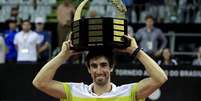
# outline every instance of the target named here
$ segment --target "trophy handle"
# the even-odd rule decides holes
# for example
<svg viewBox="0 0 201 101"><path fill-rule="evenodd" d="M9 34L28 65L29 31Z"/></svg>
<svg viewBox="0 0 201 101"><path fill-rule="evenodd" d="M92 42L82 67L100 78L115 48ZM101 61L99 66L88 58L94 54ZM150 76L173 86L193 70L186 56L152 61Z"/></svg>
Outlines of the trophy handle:
<svg viewBox="0 0 201 101"><path fill-rule="evenodd" d="M81 13L83 8L86 4L88 1L89 0L85 0L81 2L81 3L76 10L74 18L74 21L76 21L80 19L81 19Z"/></svg>
<svg viewBox="0 0 201 101"><path fill-rule="evenodd" d="M123 0L110 0L112 3L117 9L116 13L117 13L116 17L119 18L125 18L126 17L125 14L127 12L127 8L126 7L122 1Z"/></svg>

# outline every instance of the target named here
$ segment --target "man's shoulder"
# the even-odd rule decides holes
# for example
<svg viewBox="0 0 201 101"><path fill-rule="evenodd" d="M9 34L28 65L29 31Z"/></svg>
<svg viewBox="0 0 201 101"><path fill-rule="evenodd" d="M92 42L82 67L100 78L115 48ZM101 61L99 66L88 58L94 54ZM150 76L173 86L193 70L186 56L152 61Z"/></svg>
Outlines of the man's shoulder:
<svg viewBox="0 0 201 101"><path fill-rule="evenodd" d="M9 34L11 32L7 29L3 31L3 34Z"/></svg>
<svg viewBox="0 0 201 101"><path fill-rule="evenodd" d="M119 88L123 88L134 87L132 86L136 83L127 83L129 84L124 84L117 87Z"/></svg>
<svg viewBox="0 0 201 101"><path fill-rule="evenodd" d="M141 32L146 30L146 27L143 27L139 29L138 28L138 32Z"/></svg>
<svg viewBox="0 0 201 101"><path fill-rule="evenodd" d="M29 33L38 35L38 33L34 31L30 30L32 31L29 31Z"/></svg>
<svg viewBox="0 0 201 101"><path fill-rule="evenodd" d="M47 30L44 30L40 33L37 34L42 35L45 37L49 37L51 33L51 32Z"/></svg>
<svg viewBox="0 0 201 101"><path fill-rule="evenodd" d="M81 83L69 82L70 83L66 83L72 88L80 89L83 88L88 87L90 85L84 84L82 81Z"/></svg>
<svg viewBox="0 0 201 101"><path fill-rule="evenodd" d="M161 32L161 29L157 27L154 27L153 29L158 32Z"/></svg>
<svg viewBox="0 0 201 101"><path fill-rule="evenodd" d="M31 31L29 32L32 36L37 37L40 35L38 33L34 31Z"/></svg>
<svg viewBox="0 0 201 101"><path fill-rule="evenodd" d="M19 32L17 32L15 36L17 37L21 36L23 32L21 31Z"/></svg>
<svg viewBox="0 0 201 101"><path fill-rule="evenodd" d="M199 59L194 59L193 62L196 63L197 63L201 62L201 60Z"/></svg>

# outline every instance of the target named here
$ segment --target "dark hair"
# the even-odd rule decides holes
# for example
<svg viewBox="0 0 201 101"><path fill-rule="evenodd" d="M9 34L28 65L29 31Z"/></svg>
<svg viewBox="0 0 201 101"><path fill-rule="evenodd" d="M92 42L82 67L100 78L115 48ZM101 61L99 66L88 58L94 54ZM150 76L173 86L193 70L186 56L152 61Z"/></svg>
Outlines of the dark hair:
<svg viewBox="0 0 201 101"><path fill-rule="evenodd" d="M162 63L163 63L165 59L163 55L164 51L167 50L170 52L170 60L174 58L173 57L171 50L168 48L164 48L163 50L162 48L161 57Z"/></svg>
<svg viewBox="0 0 201 101"><path fill-rule="evenodd" d="M102 56L106 58L108 61L111 69L112 67L113 69L114 61L113 56L113 52L111 50L99 49L95 49L97 50L93 50L89 51L89 52L86 57L85 60L86 65L89 67L89 63L91 59L97 58Z"/></svg>
<svg viewBox="0 0 201 101"><path fill-rule="evenodd" d="M13 17L9 18L6 22L7 23L17 23L17 19Z"/></svg>
<svg viewBox="0 0 201 101"><path fill-rule="evenodd" d="M154 20L153 16L151 15L147 15L145 18L145 20L150 19Z"/></svg>
<svg viewBox="0 0 201 101"><path fill-rule="evenodd" d="M31 21L27 19L25 20L24 21L23 19L22 24L26 22L30 23L31 25Z"/></svg>

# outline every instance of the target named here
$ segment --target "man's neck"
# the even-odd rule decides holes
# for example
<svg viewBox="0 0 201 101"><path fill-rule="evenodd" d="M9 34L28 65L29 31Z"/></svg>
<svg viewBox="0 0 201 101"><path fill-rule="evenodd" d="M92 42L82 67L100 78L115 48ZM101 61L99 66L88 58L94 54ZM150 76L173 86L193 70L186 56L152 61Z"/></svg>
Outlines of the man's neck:
<svg viewBox="0 0 201 101"><path fill-rule="evenodd" d="M36 29L36 32L42 32L44 30L40 29Z"/></svg>
<svg viewBox="0 0 201 101"><path fill-rule="evenodd" d="M153 28L154 27L149 27L147 26L146 28L148 32L151 32Z"/></svg>
<svg viewBox="0 0 201 101"><path fill-rule="evenodd" d="M107 92L110 92L112 89L112 84L110 83L108 83L102 86L98 85L94 83L94 84L92 88L94 93L99 96Z"/></svg>
<svg viewBox="0 0 201 101"><path fill-rule="evenodd" d="M23 30L24 33L27 33L31 30Z"/></svg>
<svg viewBox="0 0 201 101"><path fill-rule="evenodd" d="M16 31L16 27L14 30L14 28L10 28L10 31Z"/></svg>

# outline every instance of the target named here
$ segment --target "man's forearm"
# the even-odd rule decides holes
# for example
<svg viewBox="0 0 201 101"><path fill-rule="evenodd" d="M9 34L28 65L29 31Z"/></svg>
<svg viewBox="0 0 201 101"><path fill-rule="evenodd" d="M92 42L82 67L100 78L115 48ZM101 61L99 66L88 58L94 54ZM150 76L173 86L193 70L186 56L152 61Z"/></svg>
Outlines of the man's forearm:
<svg viewBox="0 0 201 101"><path fill-rule="evenodd" d="M139 52L136 57L136 58L140 60L141 64L142 63L149 74L151 78L159 83L163 84L167 79L167 77L165 73L155 61L151 58L143 51L139 51Z"/></svg>
<svg viewBox="0 0 201 101"><path fill-rule="evenodd" d="M65 61L66 60L65 57L61 56L63 55L58 54L58 55L42 67L42 68L35 78L34 77L33 84L36 86L42 86L46 84L47 84L47 83L52 81L57 69L61 66L59 65L62 65Z"/></svg>

